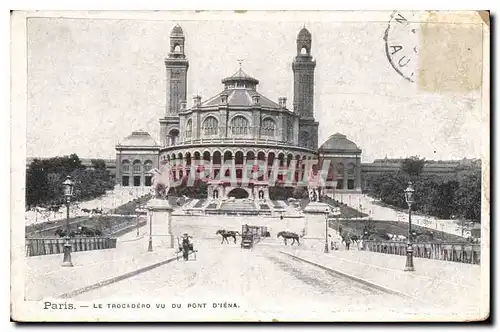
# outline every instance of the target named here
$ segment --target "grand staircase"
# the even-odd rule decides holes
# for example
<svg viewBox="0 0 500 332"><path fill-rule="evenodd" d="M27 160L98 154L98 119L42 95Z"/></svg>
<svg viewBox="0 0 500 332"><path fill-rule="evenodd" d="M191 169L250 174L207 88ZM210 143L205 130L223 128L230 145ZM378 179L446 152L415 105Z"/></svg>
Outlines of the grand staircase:
<svg viewBox="0 0 500 332"><path fill-rule="evenodd" d="M222 201L218 210L223 213L228 214L258 214L259 210L253 200L239 199L232 200Z"/></svg>

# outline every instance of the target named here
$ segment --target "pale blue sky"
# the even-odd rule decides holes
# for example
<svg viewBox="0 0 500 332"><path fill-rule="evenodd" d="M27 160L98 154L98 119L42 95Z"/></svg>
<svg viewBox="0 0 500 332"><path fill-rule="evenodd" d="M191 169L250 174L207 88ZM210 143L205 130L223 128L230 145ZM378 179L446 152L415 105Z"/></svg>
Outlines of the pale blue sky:
<svg viewBox="0 0 500 332"><path fill-rule="evenodd" d="M186 35L186 53L190 63L188 78L188 105L192 105L192 96L197 93L206 99L222 91L221 79L234 73L238 68L237 59L244 59L243 70L260 81L258 91L276 102L280 96L287 96L290 107L293 99L293 79L291 65L296 52L296 35L305 23L313 36L312 54L317 62L315 74L315 116L319 123L319 144L338 131L345 134L363 150L363 161L368 162L376 158L418 155L431 159L451 159L481 156L480 91L464 94L432 94L419 91L418 86L401 78L390 65L386 57L383 36L387 23L376 23L304 22L298 19L294 22L210 21L145 21L133 20L32 18L28 22L28 65L27 156L51 156L76 153L82 157L115 158L114 145L137 128L148 131L158 141L159 128L158 119L165 113L165 69L163 61L169 51L169 34L175 24L180 23Z"/></svg>

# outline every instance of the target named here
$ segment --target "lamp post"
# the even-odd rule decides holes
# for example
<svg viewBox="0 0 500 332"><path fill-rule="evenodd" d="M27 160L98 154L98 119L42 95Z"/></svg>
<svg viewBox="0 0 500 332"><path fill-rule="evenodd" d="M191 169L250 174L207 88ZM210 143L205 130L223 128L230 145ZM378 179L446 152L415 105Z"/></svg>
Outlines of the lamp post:
<svg viewBox="0 0 500 332"><path fill-rule="evenodd" d="M140 211L139 213L138 209L136 209L136 237L139 237L139 221Z"/></svg>
<svg viewBox="0 0 500 332"><path fill-rule="evenodd" d="M325 244L324 251L325 253L329 253L328 242L328 218L330 210L328 207L325 210Z"/></svg>
<svg viewBox="0 0 500 332"><path fill-rule="evenodd" d="M62 267L74 267L71 260L71 256L72 246L69 240L69 220L70 214L69 209L71 198L73 195L73 190L74 184L71 179L71 176L67 176L66 180L63 183L64 192L66 208L67 209L66 224L65 241L64 245L63 252L64 253Z"/></svg>
<svg viewBox="0 0 500 332"><path fill-rule="evenodd" d="M414 193L415 191L412 186L412 182L409 182L408 186L405 191L405 199L408 206L408 230L407 253L407 258L405 267L403 271L414 271L413 258L412 234L411 227L411 208L414 201Z"/></svg>
<svg viewBox="0 0 500 332"><path fill-rule="evenodd" d="M149 238L148 251L151 252L153 251L152 240L152 212L149 213L150 225Z"/></svg>

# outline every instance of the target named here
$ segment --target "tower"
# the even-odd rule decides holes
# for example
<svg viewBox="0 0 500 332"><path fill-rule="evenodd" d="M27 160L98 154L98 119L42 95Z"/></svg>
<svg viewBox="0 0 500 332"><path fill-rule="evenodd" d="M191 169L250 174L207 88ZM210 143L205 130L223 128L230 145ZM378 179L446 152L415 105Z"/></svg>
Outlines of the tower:
<svg viewBox="0 0 500 332"><path fill-rule="evenodd" d="M307 148L316 149L318 142L318 124L314 118L314 72L316 64L311 55L311 51L312 37L310 32L304 27L299 32L296 40L297 46L297 54L292 64L292 68L294 76L294 95L293 100L294 110L300 116L299 125L299 145Z"/></svg>
<svg viewBox="0 0 500 332"><path fill-rule="evenodd" d="M185 38L182 28L177 24L172 30L170 36L170 50L165 60L166 74L166 110L165 117L160 120L160 133L162 146L175 145L178 141L180 131L179 124L179 112L186 101L187 89L187 74L189 63L185 55Z"/></svg>

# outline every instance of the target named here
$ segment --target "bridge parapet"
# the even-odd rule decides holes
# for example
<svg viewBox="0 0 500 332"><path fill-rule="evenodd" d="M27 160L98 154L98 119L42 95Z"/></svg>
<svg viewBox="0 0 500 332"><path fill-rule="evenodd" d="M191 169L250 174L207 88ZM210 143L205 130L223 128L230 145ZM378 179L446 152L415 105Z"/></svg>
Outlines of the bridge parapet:
<svg viewBox="0 0 500 332"><path fill-rule="evenodd" d="M37 256L63 253L65 238L25 238L26 256ZM72 252L73 252L108 249L116 248L117 238L101 237L81 237L77 238L72 238L68 241L72 244Z"/></svg>
<svg viewBox="0 0 500 332"><path fill-rule="evenodd" d="M412 243L414 257L424 258L457 262L472 264L480 264L480 244L454 243ZM406 255L407 243L405 242L389 241L374 241L366 240L364 243L364 250L381 253L384 253L398 255Z"/></svg>

